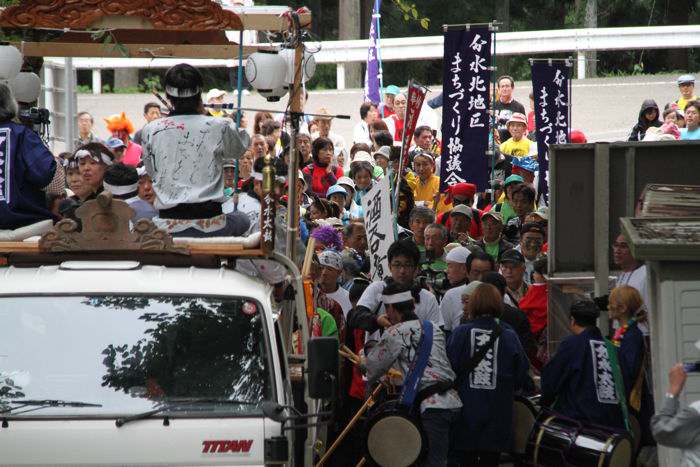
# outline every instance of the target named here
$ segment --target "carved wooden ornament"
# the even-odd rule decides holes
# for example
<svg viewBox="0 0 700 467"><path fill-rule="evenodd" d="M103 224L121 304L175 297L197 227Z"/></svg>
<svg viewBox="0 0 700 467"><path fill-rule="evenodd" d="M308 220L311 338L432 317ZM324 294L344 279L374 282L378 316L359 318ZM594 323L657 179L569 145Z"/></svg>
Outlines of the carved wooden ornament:
<svg viewBox="0 0 700 467"><path fill-rule="evenodd" d="M131 231L129 221L135 213L126 202L113 199L110 192L102 192L95 200L87 201L76 210L76 215L82 222L82 231L78 231L78 225L73 219L65 219L57 223L52 231L48 232L42 236L39 242L39 247L42 252L99 251L140 250L149 251L165 251L179 253L186 253L186 251L175 247L171 236L166 232L156 227L151 220L143 219L136 222Z"/></svg>
<svg viewBox="0 0 700 467"><path fill-rule="evenodd" d="M199 31L210 30L241 30L243 26L240 17L233 12L222 8L217 2L208 0L26 0L17 5L6 8L0 17L0 25L4 27L26 28L87 29L104 17L132 17L141 18L148 21L154 29Z"/></svg>

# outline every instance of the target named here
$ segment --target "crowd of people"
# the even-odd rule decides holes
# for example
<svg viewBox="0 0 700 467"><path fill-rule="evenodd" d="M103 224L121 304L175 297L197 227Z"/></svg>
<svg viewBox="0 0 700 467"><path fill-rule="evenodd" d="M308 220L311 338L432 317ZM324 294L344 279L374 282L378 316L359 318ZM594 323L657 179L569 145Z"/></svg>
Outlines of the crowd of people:
<svg viewBox="0 0 700 467"><path fill-rule="evenodd" d="M94 135L94 119L87 111L77 114L79 134L73 151L54 156L33 131L13 121L17 108L9 88L0 83L0 128L8 140L0 157L0 229L17 229L45 220L77 219L76 209L105 189L134 209L133 222L146 218L176 237L247 236L259 230L265 156L269 155L276 171L275 188L280 227L290 209L299 209L299 241L303 249L313 238L314 252L309 278L313 281L316 312L309 326L314 336L334 336L361 358L362 364L344 363L330 439L338 434L391 367L409 375L427 332L432 341L414 405L430 447L421 465L497 466L502 454L512 452L512 402L515 395L541 395L540 405L573 419L621 430L626 429L624 405L641 422L640 446L653 446L647 317L649 301L645 267L632 257L623 235L616 238L612 255L622 274L607 300L581 300L569 309L571 336L562 341L555 356L547 353L548 300L547 277L548 208L537 194L538 163L533 114L511 96L515 81L507 75L497 79L496 123L493 134L498 149L489 188L481 192L472 183L458 183L440 192L440 147L437 128L420 123L414 131L408 160L402 162L400 149L407 97L397 86L387 86L383 103L362 102L350 145L332 129L333 118L325 108L302 120L301 130L292 141L285 116L258 111L249 132L247 115L220 109L226 92L214 88L203 97L203 78L197 69L181 63L164 75L168 109L151 102L144 107L145 126L137 131L124 113L105 119L111 137L104 142ZM388 276L371 282L362 200L381 178L400 179L396 217L398 238L388 249ZM694 94L694 77L685 75L678 79L681 97L661 114L655 101L645 101L629 140L700 139L700 102ZM612 365L596 320L604 309L614 324L610 334L623 383L619 388L599 375L600 368ZM361 456L353 440L362 438L359 426L334 457L333 465L355 465ZM283 287L284 276L259 263L245 270ZM287 180L292 146L298 151L297 179ZM288 183L296 187L298 206L288 206ZM572 143L587 142L582 132L571 131Z"/></svg>

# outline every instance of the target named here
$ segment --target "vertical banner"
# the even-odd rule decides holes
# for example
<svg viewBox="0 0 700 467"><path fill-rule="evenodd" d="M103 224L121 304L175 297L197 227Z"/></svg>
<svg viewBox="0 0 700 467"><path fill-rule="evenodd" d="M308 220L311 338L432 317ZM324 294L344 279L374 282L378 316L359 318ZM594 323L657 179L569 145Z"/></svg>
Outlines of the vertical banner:
<svg viewBox="0 0 700 467"><path fill-rule="evenodd" d="M488 180L488 169L486 152L488 148L490 117L489 113L490 103L489 85L491 77L491 56L492 34L488 26L473 26L470 28L446 29L444 33L442 134L443 146L440 179L440 190L460 182L474 183L479 191L486 189Z"/></svg>
<svg viewBox="0 0 700 467"><path fill-rule="evenodd" d="M548 170L549 162L548 149L550 144L565 144L569 142L569 107L570 99L569 86L571 70L571 65L563 61L533 61L531 66L532 82L535 105L536 138L537 142L539 167L538 196L548 205Z"/></svg>
<svg viewBox="0 0 700 467"><path fill-rule="evenodd" d="M368 248L368 254L370 261L370 281L381 280L389 275L387 251L389 247L395 240L393 224L393 217L391 213L389 177L383 177L362 199L362 203Z"/></svg>
<svg viewBox="0 0 700 467"><path fill-rule="evenodd" d="M379 28L381 0L375 0L371 21L369 36L369 43L365 77L364 100L378 104L381 102L380 88L381 86L381 63L379 60Z"/></svg>

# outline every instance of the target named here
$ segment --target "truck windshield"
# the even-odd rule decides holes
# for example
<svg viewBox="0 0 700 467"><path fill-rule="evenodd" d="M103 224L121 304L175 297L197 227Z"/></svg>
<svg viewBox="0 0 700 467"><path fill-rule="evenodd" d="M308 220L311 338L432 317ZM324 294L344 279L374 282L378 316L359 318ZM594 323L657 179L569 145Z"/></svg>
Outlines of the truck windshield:
<svg viewBox="0 0 700 467"><path fill-rule="evenodd" d="M23 409L7 415L21 417L96 417L127 416L163 406L177 406L177 416L260 415L262 401L272 399L269 355L262 309L258 303L251 299L181 296L80 296L0 297L0 411L22 405L22 400L47 400L78 401L92 405L79 407L64 404L37 407L23 414Z"/></svg>

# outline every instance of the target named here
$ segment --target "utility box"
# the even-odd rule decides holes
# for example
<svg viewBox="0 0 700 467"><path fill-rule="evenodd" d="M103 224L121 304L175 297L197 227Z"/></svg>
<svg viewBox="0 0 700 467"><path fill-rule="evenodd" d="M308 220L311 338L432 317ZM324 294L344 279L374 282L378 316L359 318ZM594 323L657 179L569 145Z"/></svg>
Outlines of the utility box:
<svg viewBox="0 0 700 467"><path fill-rule="evenodd" d="M657 218L623 218L621 222L623 233L627 239L632 254L635 258L646 262L651 303L650 317L653 389L656 407L660 407L668 387L668 373L671 367L679 362L687 363L700 361L700 351L694 344L700 340L700 217ZM700 399L700 374L690 373L680 400L682 407ZM680 450L659 447L660 466L680 466Z"/></svg>

